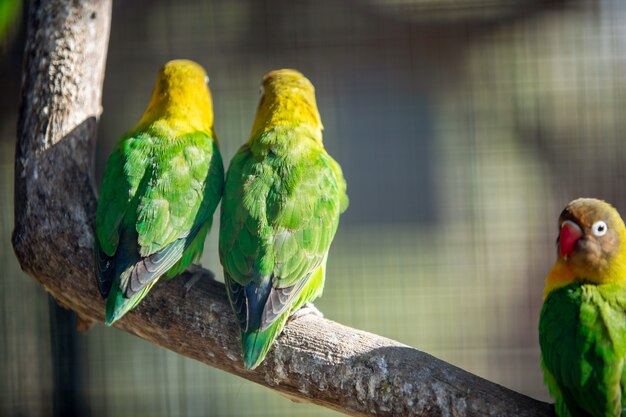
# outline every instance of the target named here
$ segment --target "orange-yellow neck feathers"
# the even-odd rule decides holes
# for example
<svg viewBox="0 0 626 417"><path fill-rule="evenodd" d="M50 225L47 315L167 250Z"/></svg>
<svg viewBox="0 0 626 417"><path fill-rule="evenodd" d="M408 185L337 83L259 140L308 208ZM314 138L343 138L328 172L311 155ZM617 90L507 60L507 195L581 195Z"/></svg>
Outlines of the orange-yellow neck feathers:
<svg viewBox="0 0 626 417"><path fill-rule="evenodd" d="M292 126L305 125L310 127L317 132L316 136L321 143L321 132L323 128L317 107L314 88L310 81L299 72L291 69L283 69L270 72L264 76L262 83L262 95L252 129L252 138L277 126Z"/></svg>
<svg viewBox="0 0 626 417"><path fill-rule="evenodd" d="M586 282L598 285L612 283L622 283L626 286L626 228L617 210L607 203L596 199L581 198L573 201L563 210L559 219L559 243L557 251L557 261L547 276L544 291L544 300L551 291L569 284L575 281Z"/></svg>
<svg viewBox="0 0 626 417"><path fill-rule="evenodd" d="M212 134L213 122L213 108L211 96L207 83L208 79L206 72L199 64L188 60L176 60L166 63L159 73L150 102L144 114L138 123L137 128L169 132L173 135L177 135L195 131L203 131Z"/></svg>

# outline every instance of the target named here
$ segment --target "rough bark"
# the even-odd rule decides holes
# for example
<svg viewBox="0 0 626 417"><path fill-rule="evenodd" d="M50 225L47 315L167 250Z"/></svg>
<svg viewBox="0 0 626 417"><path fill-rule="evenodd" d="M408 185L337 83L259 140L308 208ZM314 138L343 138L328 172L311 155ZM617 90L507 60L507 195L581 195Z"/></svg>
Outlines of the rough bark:
<svg viewBox="0 0 626 417"><path fill-rule="evenodd" d="M185 277L157 285L138 307L116 325L122 329L173 351L271 388L295 400L311 402L351 415L474 416L547 416L552 414L550 406L485 380L410 347L376 335L353 329L313 315L304 316L291 322L262 365L255 371L244 370L240 357L239 334L222 284L205 278L184 294ZM61 304L76 311L84 321L103 321L104 304L98 293L92 266L93 229L96 200L93 185L92 160L100 103L111 10L111 0L64 1L58 0L34 0L30 9L16 158L15 229L12 243L23 269L38 280Z"/></svg>

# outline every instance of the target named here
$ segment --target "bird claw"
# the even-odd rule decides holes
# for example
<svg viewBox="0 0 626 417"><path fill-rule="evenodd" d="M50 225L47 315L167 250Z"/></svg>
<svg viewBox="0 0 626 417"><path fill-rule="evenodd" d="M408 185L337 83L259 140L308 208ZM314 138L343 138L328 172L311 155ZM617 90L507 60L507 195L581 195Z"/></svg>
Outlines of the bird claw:
<svg viewBox="0 0 626 417"><path fill-rule="evenodd" d="M215 279L215 274L211 270L203 268L202 265L198 264L191 264L187 269L186 271L191 274L192 274L192 278L193 277L197 275L201 276L204 275L209 279Z"/></svg>
<svg viewBox="0 0 626 417"><path fill-rule="evenodd" d="M302 317L309 315L313 315L322 319L324 316L322 312L314 306L314 304L310 302L306 302L302 307L295 312L289 317L289 321L295 320Z"/></svg>
<svg viewBox="0 0 626 417"><path fill-rule="evenodd" d="M207 269L203 269L201 265L192 264L186 269L191 275L183 287L184 291L183 298L186 298L188 294L191 289L201 278L205 278L213 280L215 279L215 274L211 271Z"/></svg>

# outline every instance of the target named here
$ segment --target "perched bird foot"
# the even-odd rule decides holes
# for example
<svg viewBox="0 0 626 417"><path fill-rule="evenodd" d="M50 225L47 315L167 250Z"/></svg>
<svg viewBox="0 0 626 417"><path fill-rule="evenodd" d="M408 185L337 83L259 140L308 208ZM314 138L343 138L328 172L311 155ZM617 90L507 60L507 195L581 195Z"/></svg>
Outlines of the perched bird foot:
<svg viewBox="0 0 626 417"><path fill-rule="evenodd" d="M183 298L186 298L189 292L194 285L202 278L207 278L213 280L215 279L215 274L211 271L207 269L202 268L202 266L197 264L191 264L186 270L192 275L184 285L184 291Z"/></svg>
<svg viewBox="0 0 626 417"><path fill-rule="evenodd" d="M303 317L307 315L314 315L318 317L323 318L324 316L322 312L314 306L314 304L310 302L306 302L300 309L295 312L289 317L289 321L295 320L299 318Z"/></svg>
<svg viewBox="0 0 626 417"><path fill-rule="evenodd" d="M187 267L186 271L192 274L192 278L196 276L196 275L201 276L205 275L205 278L213 280L215 279L215 273L208 269L203 268L202 265L198 264L192 264L188 267Z"/></svg>

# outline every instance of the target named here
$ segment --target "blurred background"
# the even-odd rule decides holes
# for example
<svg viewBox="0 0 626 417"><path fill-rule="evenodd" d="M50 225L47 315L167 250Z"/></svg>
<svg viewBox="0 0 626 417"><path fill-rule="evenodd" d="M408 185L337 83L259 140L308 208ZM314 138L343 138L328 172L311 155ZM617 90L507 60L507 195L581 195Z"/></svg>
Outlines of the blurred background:
<svg viewBox="0 0 626 417"><path fill-rule="evenodd" d="M316 86L327 151L343 166L352 205L343 216L330 254L325 295L316 304L330 319L401 341L510 388L542 400L549 399L540 372L537 327L544 277L554 260L558 215L565 204L579 195L607 199L626 215L626 116L626 2L617 0L573 1L507 0L276 0L150 1L114 2L96 165L98 179L116 138L136 122L146 107L158 67L171 58L195 59L208 69L215 103L215 126L226 162L248 137L257 102L260 78L266 71L287 66L302 70ZM0 221L0 416L86 415L91 416L313 416L337 414L308 404L296 404L265 388L185 358L117 330L98 325L84 335L72 331L72 316L51 304L43 288L21 271L9 242L13 223L13 158L27 6L13 0L0 1ZM215 229L207 242L202 264L221 276Z"/></svg>

